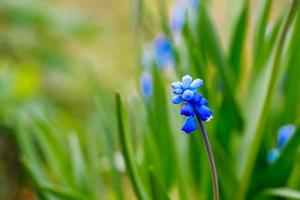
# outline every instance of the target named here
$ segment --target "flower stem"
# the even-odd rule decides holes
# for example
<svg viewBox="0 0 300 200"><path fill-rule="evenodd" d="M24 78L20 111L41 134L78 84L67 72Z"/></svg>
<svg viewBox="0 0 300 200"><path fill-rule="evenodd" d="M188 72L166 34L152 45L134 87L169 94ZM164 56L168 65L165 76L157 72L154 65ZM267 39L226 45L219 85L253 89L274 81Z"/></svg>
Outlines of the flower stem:
<svg viewBox="0 0 300 200"><path fill-rule="evenodd" d="M200 125L201 131L205 145L209 160L211 174L212 184L213 184L214 200L219 200L219 193L218 180L216 168L215 164L212 150L210 144L206 129L203 122L199 117L198 115L197 118L197 119Z"/></svg>

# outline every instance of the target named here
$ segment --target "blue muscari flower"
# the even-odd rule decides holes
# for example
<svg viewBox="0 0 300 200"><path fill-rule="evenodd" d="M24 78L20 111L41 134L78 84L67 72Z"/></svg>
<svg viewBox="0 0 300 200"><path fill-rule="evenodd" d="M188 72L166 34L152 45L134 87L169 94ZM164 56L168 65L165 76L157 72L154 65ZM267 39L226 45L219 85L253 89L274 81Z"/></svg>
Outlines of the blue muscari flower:
<svg viewBox="0 0 300 200"><path fill-rule="evenodd" d="M203 82L201 79L197 79L193 80L191 76L187 75L182 78L182 81L173 82L171 85L173 92L176 95L172 99L173 104L178 104L182 103L180 114L187 117L181 129L183 132L190 133L197 129L197 126L195 118L196 117L202 121L209 121L212 117L212 110L207 107L208 102L201 94L196 91L203 86Z"/></svg>
<svg viewBox="0 0 300 200"><path fill-rule="evenodd" d="M175 59L174 56L171 43L169 39L166 37L162 35L158 35L155 39L154 41L155 59L156 64L161 68L166 68L174 66Z"/></svg>
<svg viewBox="0 0 300 200"><path fill-rule="evenodd" d="M271 150L270 150L267 155L267 161L270 165L272 163L279 157L280 151L280 150L276 148Z"/></svg>
<svg viewBox="0 0 300 200"><path fill-rule="evenodd" d="M295 126L290 124L288 125L283 126L278 130L278 134L277 147L279 148L283 148L292 136L294 134L295 130Z"/></svg>
<svg viewBox="0 0 300 200"><path fill-rule="evenodd" d="M277 143L277 148L270 150L267 155L267 162L270 164L274 162L279 156L281 151L287 143L294 133L295 131L295 126L290 124L283 126L278 130Z"/></svg>
<svg viewBox="0 0 300 200"><path fill-rule="evenodd" d="M153 85L152 76L150 72L146 71L145 71L141 74L140 81L140 88L143 96L145 100L148 100L151 96L153 92Z"/></svg>

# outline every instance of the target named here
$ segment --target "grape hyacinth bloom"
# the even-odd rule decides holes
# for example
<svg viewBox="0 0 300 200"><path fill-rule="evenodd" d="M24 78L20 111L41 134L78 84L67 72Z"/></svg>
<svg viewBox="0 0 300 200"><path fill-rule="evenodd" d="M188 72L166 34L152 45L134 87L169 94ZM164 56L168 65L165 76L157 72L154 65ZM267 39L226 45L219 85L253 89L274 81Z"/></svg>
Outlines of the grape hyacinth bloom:
<svg viewBox="0 0 300 200"><path fill-rule="evenodd" d="M288 142L293 135L295 131L295 126L290 124L283 126L278 130L277 141L277 143L276 148L269 151L267 155L267 162L270 164L274 162L279 156L281 151Z"/></svg>
<svg viewBox="0 0 300 200"><path fill-rule="evenodd" d="M172 46L170 40L166 37L162 35L158 35L155 39L154 42L155 60L156 63L158 67L163 68L167 68L172 67L174 66L175 58L173 52Z"/></svg>
<svg viewBox="0 0 300 200"><path fill-rule="evenodd" d="M182 127L182 131L186 133L191 133L197 129L195 117L200 119L202 121L209 121L212 117L212 110L207 107L208 102L201 94L196 91L203 86L203 80L199 79L192 80L192 76L187 75L182 78L182 82L177 81L171 84L171 86L175 95L172 99L172 102L175 104L183 103L181 107L181 111L180 114L187 117Z"/></svg>
<svg viewBox="0 0 300 200"><path fill-rule="evenodd" d="M182 81L173 82L171 85L173 92L175 95L172 99L173 104L178 104L182 103L181 108L180 114L186 116L186 119L181 129L184 132L189 134L197 129L197 120L199 124L205 145L209 160L211 175L213 186L214 196L214 200L219 200L219 194L217 173L216 169L213 155L211 147L209 141L206 129L205 130L204 122L209 121L212 117L212 110L206 106L208 106L208 102L197 90L203 86L203 82L201 79L197 79L193 80L191 76L187 75L182 78Z"/></svg>
<svg viewBox="0 0 300 200"><path fill-rule="evenodd" d="M147 100L152 96L153 90L153 82L151 73L147 71L145 71L141 74L140 81L140 88L142 95L145 100Z"/></svg>

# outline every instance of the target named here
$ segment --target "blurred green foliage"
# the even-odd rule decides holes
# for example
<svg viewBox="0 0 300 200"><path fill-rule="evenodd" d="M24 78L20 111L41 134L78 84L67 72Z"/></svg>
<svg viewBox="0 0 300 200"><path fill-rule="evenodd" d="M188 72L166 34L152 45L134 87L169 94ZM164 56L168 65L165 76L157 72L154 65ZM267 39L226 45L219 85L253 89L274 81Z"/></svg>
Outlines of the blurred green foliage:
<svg viewBox="0 0 300 200"><path fill-rule="evenodd" d="M24 199L81 199L213 199L207 158L200 133L194 133L188 136L180 133L181 119L178 108L171 107L169 83L186 74L202 78L205 84L203 91L214 111L214 119L206 124L215 156L222 199L272 199L283 198L300 199L300 158L299 154L300 132L299 128L273 164L266 163L266 153L275 146L277 128L288 123L299 127L300 111L300 86L298 82L300 59L298 55L300 44L299 32L300 26L299 0L284 1L282 8L276 8L275 16L270 17L274 1L268 0L253 4L246 0L239 2L241 10L232 10L237 16L232 23L231 36L223 42L213 17L214 9L211 1L201 1L197 12L190 21L186 15L181 43L176 44L168 24L167 4L162 0L156 3L139 0L132 1L133 31L137 54L141 56L141 45L152 40L159 31L171 39L176 58L176 67L169 69L159 69L153 61L150 69L153 79L153 96L146 102L137 91L137 84L132 84L122 68L114 69L114 75L126 77L119 81L114 77L100 76L91 68L82 68L90 63L77 55L83 52L72 51L72 46L92 43L103 30L96 22L80 14L58 8L47 1L17 1L1 0L0 5L0 142L1 161L0 166L0 199L13 199L14 194ZM117 93L105 83L108 78L116 81L121 91ZM253 15L257 15L253 28L250 24ZM8 177L16 169L19 177Z"/></svg>

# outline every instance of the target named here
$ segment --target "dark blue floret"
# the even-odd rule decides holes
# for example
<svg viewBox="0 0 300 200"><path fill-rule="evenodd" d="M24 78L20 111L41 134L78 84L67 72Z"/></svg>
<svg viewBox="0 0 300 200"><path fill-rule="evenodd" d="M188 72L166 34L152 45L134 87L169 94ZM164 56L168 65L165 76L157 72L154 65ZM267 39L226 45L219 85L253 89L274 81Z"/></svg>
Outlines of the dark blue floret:
<svg viewBox="0 0 300 200"><path fill-rule="evenodd" d="M181 115L189 116L193 116L194 114L194 109L192 104L190 103L186 103L182 105L181 110Z"/></svg>
<svg viewBox="0 0 300 200"><path fill-rule="evenodd" d="M212 115L212 110L205 106L196 106L195 109L198 117L203 121L209 121L211 119Z"/></svg>
<svg viewBox="0 0 300 200"><path fill-rule="evenodd" d="M183 131L187 133L190 133L197 129L197 125L194 117L188 117L185 121L181 129Z"/></svg>

